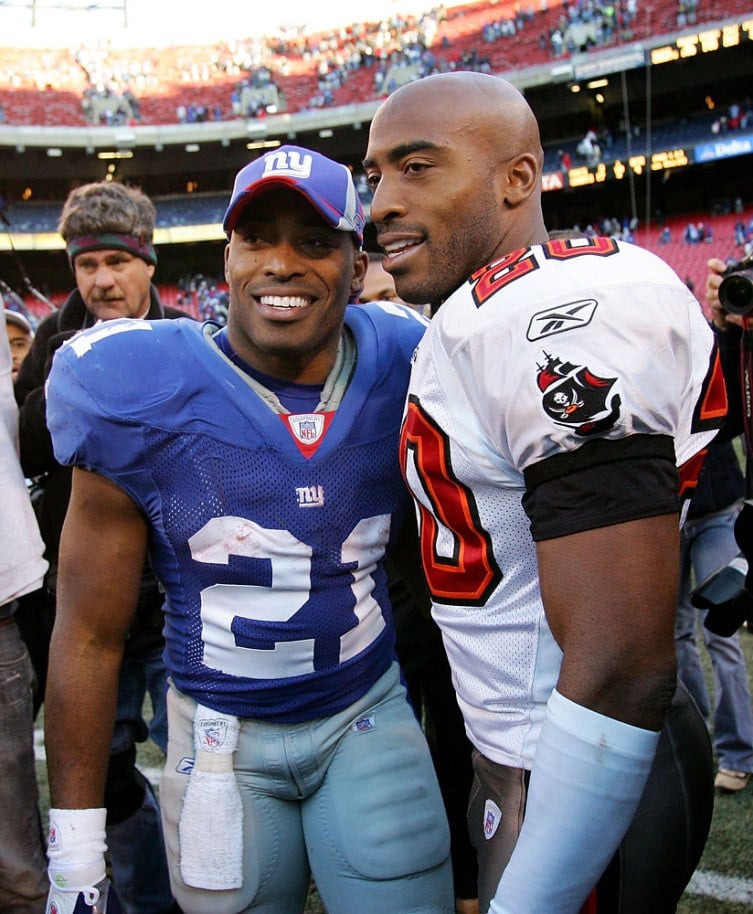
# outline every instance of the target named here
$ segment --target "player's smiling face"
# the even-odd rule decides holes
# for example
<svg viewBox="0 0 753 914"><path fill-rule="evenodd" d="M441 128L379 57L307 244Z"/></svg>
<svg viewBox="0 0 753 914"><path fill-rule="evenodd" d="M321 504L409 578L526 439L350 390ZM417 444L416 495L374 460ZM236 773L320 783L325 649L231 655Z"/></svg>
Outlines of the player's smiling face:
<svg viewBox="0 0 753 914"><path fill-rule="evenodd" d="M392 121L387 115L373 122L365 165L367 176L374 193L371 208L371 217L377 229L377 240L385 253L383 267L393 276L399 296L412 303L441 302L493 254L500 235L502 212L488 177L484 172L481 151L474 153L467 140L443 128L440 117L433 112L430 117L411 118L408 132L405 120Z"/></svg>
<svg viewBox="0 0 753 914"><path fill-rule="evenodd" d="M286 188L273 188L256 198L239 219L225 251L225 270L230 292L228 327L230 343L238 354L257 369L271 375L305 383L323 383L335 359L346 306L351 295L360 291L367 264L367 256L358 252L351 234L330 227L300 193Z"/></svg>

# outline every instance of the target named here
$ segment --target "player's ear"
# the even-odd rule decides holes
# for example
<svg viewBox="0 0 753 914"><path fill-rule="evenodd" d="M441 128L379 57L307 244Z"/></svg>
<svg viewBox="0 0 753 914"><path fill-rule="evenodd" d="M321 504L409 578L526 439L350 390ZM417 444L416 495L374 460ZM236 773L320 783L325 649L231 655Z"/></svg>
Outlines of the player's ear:
<svg viewBox="0 0 753 914"><path fill-rule="evenodd" d="M529 153L523 153L500 166L501 171L498 178L502 183L502 199L510 206L516 206L528 199L538 186L539 167L535 156Z"/></svg>
<svg viewBox="0 0 753 914"><path fill-rule="evenodd" d="M351 298L360 294L363 289L365 277L369 261L367 252L357 251L354 258L353 271L350 290L351 292Z"/></svg>
<svg viewBox="0 0 753 914"><path fill-rule="evenodd" d="M229 242L225 245L224 252L224 265L225 281L228 282L228 264L230 248L230 244Z"/></svg>

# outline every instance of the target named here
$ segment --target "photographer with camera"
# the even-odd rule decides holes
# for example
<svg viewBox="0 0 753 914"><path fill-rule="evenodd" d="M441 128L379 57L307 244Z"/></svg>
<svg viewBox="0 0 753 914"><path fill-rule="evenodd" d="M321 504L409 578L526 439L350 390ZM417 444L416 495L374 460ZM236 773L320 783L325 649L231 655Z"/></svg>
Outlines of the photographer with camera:
<svg viewBox="0 0 753 914"><path fill-rule="evenodd" d="M753 572L749 569L753 561L753 404L750 397L753 381L753 257L747 256L743 261L728 263L718 258L708 260L709 273L706 280L706 299L717 340L728 394L728 416L716 440L730 440L743 434L746 456L744 502L735 524L735 536L740 552L728 565L699 585L690 599L695 607L709 610L704 623L706 629L723 636L731 636L744 624L753 629Z"/></svg>
<svg viewBox="0 0 753 914"><path fill-rule="evenodd" d="M734 533L734 527L745 493L745 479L732 441L716 439L710 445L681 531L680 546L681 584L675 624L675 647L679 676L692 696L707 723L713 722L713 744L718 765L714 784L719 792L729 794L738 793L746 788L753 774L753 709L745 659L738 634L722 635L698 623L705 620L708 610L694 608L690 598L693 582L705 582L740 556ZM711 700L701 660L700 643L704 644L713 672L713 703Z"/></svg>

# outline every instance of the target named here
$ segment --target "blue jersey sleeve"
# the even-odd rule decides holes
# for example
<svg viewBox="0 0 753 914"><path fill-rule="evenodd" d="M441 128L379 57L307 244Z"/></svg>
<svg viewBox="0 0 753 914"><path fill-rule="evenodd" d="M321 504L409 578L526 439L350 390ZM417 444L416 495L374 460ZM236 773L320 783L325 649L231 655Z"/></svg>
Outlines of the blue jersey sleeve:
<svg viewBox="0 0 753 914"><path fill-rule="evenodd" d="M94 327L75 336L56 353L47 385L47 419L57 462L96 471L114 480L135 497L135 489L128 480L141 472L143 415L161 401L164 409L172 409L181 388L180 366L173 360L180 350L170 344L185 321L167 321L115 320Z"/></svg>

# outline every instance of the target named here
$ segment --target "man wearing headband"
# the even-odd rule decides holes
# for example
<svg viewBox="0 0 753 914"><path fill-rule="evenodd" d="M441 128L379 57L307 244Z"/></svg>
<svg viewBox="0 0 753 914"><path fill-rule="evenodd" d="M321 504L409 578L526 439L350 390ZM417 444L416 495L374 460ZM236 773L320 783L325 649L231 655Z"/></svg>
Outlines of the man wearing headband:
<svg viewBox="0 0 753 914"><path fill-rule="evenodd" d="M94 899L105 880L102 787L107 741L102 722L112 718L115 675L146 550L165 592L165 654L170 674L168 755L160 793L173 892L184 914L302 914L312 874L328 914L452 914L454 907L447 821L426 741L408 701L394 654L394 629L384 566L385 554L416 556L410 505L399 468L397 443L411 358L427 323L409 308L391 304L348 307L360 295L368 258L361 250L364 216L348 169L310 150L287 145L266 154L239 171L225 217L225 271L230 293L228 325L134 321L90 329L57 353L49 382L48 415L58 459L74 466L73 495L63 538L46 712L53 834L62 836L50 867L54 898L61 906L78 892ZM80 564L95 549L99 559L80 574Z"/></svg>
<svg viewBox="0 0 753 914"><path fill-rule="evenodd" d="M19 371L14 390L20 407L20 441L22 465L27 476L41 477L40 525L51 567L41 599L46 601L47 616L53 614L60 535L71 491L71 469L60 465L54 456L46 419L45 383L55 351L78 332L97 323L125 317L154 319L184 317L186 313L162 305L152 280L157 260L152 241L156 212L152 201L139 190L114 182L96 182L72 190L64 204L58 227L65 242L76 285L60 309L42 320L29 353ZM162 656L162 593L147 566L143 574L136 620L129 634L124 660L120 670L118 707L108 766L106 795L108 839L116 888L131 914L166 914L173 906L158 807L151 785L135 767L136 743L150 735L163 751L166 747L166 671ZM155 715L149 730L141 711L148 684ZM82 559L78 572L99 553L98 549ZM120 386L116 370L107 378L110 385ZM45 668L36 669L43 690ZM107 728L104 719L96 726Z"/></svg>

